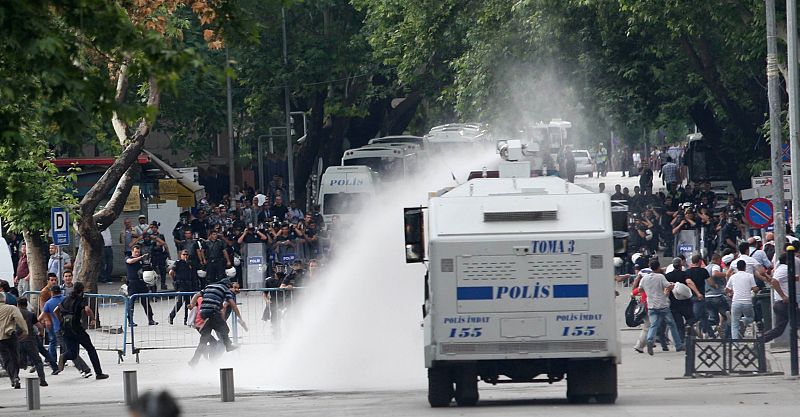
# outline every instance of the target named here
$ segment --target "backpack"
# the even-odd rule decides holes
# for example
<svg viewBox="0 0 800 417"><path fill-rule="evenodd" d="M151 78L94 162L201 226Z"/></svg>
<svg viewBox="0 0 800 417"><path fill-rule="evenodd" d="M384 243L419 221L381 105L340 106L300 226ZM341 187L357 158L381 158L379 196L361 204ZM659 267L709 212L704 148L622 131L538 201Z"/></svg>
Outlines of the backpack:
<svg viewBox="0 0 800 417"><path fill-rule="evenodd" d="M81 303L75 303L76 299L71 297L66 297L62 302L60 306L61 315L62 319L61 328L74 333L80 328L82 327L80 314L76 311L76 306Z"/></svg>

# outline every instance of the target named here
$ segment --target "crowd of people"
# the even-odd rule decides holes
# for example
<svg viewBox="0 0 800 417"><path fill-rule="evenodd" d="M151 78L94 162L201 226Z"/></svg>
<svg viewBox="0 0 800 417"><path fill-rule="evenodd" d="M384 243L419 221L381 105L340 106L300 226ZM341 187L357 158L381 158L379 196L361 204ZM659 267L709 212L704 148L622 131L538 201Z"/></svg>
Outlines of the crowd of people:
<svg viewBox="0 0 800 417"><path fill-rule="evenodd" d="M183 324L197 328L202 336L193 364L217 342L229 350L233 348L228 333L226 321L215 319L220 314L226 319L232 311L239 313L233 300L243 285L244 263L248 248L266 264L256 286L266 289L264 320L270 321L275 335L279 334L278 300L275 290L302 287L314 280L320 267L331 254L333 235L337 230L338 220L335 216L327 226L317 206L309 213L304 213L293 200L286 204L287 193L281 177L276 176L264 192L246 188L213 203L203 198L195 208L183 212L168 238L162 231L160 222L140 214L135 225L132 218L123 218L123 227L119 237L126 268L124 294L138 298L129 304L128 326L138 326L134 318L134 305L140 304L150 326L158 325L149 297L140 295L161 291L195 293L195 297L179 295L167 318L171 326L182 309ZM83 346L90 358L97 379L104 378L96 353L85 330L94 316L83 295L83 284L73 282L73 268L78 268L68 253L51 244L48 262L48 282L38 293L38 308L19 295L32 290L24 240L11 236L10 247L14 256L15 269L14 286L0 279L0 293L6 304L0 311L0 329L4 330L0 344L4 368L12 379L12 386L18 386L19 368L31 365L31 372L38 372L42 385L46 386L43 366L51 366L54 376L61 372L66 361L71 361L84 377L92 377L92 370L78 355L78 345ZM113 254L105 252L98 282L111 282ZM102 232L106 248L112 249L110 231ZM74 328L72 318L85 315L81 324ZM170 253L168 239L174 242L177 253ZM212 330L217 333L218 339L211 337ZM239 325L245 325L240 316Z"/></svg>
<svg viewBox="0 0 800 417"><path fill-rule="evenodd" d="M83 347L90 359L96 380L105 379L109 376L103 373L97 352L86 330L86 325L91 326L95 316L85 296L83 282L58 285L55 274L49 274L47 291L40 294L39 299L41 313L37 315L30 308L27 297L17 297L10 289L5 280L0 285L0 359L14 389L20 389L20 369L30 368L30 373L37 372L40 386L48 386L45 375L44 366L49 366L52 370L51 375L57 375L63 371L67 361L72 361L78 371L85 378L93 377L92 370L80 356L79 347ZM45 332L50 336L48 350L43 345Z"/></svg>
<svg viewBox="0 0 800 417"><path fill-rule="evenodd" d="M629 189L616 185L610 200L628 207L627 255L619 264L618 279L633 287L633 294L647 309L642 332L634 350L653 354L654 341L659 341L663 350L668 350L668 329L676 349L683 350L683 340L688 330L709 337L741 338L749 325L755 322L757 331L768 342L780 336L785 329L788 318L788 271L786 254L776 256L776 245L786 246L799 241L787 227L787 242L774 242L774 233L751 234L743 219L743 206L734 194L715 193L710 183L684 183L678 166L667 155L658 175L662 182L661 190L653 194L652 175L642 178L631 194ZM774 299L772 311L774 329L763 329L762 318L765 313L760 303L754 301L759 292L767 293L770 288ZM800 258L796 257L795 261L796 281L800 276ZM673 259L664 269L660 263L662 258Z"/></svg>

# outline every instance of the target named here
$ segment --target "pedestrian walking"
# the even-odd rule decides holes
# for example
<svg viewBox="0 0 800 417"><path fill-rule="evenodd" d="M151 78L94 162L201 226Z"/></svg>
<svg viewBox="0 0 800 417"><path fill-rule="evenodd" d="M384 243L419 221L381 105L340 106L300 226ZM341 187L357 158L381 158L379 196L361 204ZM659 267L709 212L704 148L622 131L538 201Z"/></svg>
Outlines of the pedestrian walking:
<svg viewBox="0 0 800 417"><path fill-rule="evenodd" d="M20 360L17 328L20 328L19 337L26 337L28 333L27 327L23 316L18 308L13 305L6 304L6 292L0 292L0 358L5 369L11 381L12 388L17 389L21 388L19 377Z"/></svg>
<svg viewBox="0 0 800 417"><path fill-rule="evenodd" d="M63 335L64 345L66 353L62 357L66 360L74 360L79 354L79 346L82 346L87 352L95 372L96 380L105 379L109 377L108 375L103 373L97 352L89 336L86 332L81 323L81 319L84 313L89 317L91 326L95 323L94 314L88 304L84 292L84 286L82 282L75 283L74 289L71 295L62 301L61 305L58 306L55 312L59 319Z"/></svg>

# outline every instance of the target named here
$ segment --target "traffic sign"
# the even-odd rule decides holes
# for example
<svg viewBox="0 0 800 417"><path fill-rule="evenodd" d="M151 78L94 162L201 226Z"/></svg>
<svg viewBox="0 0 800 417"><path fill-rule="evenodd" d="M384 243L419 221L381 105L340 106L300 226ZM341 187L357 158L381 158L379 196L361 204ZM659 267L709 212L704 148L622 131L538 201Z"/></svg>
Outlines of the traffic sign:
<svg viewBox="0 0 800 417"><path fill-rule="evenodd" d="M773 218L774 208L772 203L768 200L764 198L757 198L750 201L745 208L745 219L750 225L756 228L764 228L773 222Z"/></svg>
<svg viewBox="0 0 800 417"><path fill-rule="evenodd" d="M782 162L790 162L791 158L790 151L790 145L788 144L783 144L781 145L782 155Z"/></svg>
<svg viewBox="0 0 800 417"><path fill-rule="evenodd" d="M63 208L59 207L51 208L51 224L53 243L58 246L66 246L70 244L69 223L69 217L68 212Z"/></svg>

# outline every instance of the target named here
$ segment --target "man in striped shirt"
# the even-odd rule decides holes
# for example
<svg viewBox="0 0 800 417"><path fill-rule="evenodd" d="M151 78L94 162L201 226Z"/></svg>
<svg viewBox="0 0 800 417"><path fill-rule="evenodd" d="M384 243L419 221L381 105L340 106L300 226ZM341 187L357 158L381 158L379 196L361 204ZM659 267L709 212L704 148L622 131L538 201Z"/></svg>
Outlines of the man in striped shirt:
<svg viewBox="0 0 800 417"><path fill-rule="evenodd" d="M231 285L231 281L227 278L216 283L208 285L200 292L203 299L199 314L206 321L200 331L201 337L197 348L194 355L188 363L192 366L196 365L205 353L209 345L213 340L212 331L216 332L218 339L224 343L227 351L236 350L238 346L233 345L228 335L229 329L225 319L222 314L222 309L225 304L234 311L237 316L239 324L246 329L246 325L242 319L241 314L235 301L234 295L230 289Z"/></svg>
<svg viewBox="0 0 800 417"><path fill-rule="evenodd" d="M679 174L679 169L678 165L674 163L672 158L668 156L667 159L667 163L662 167L661 171L661 175L666 186L668 191L671 191L677 187L681 182Z"/></svg>

